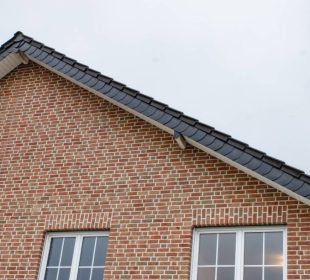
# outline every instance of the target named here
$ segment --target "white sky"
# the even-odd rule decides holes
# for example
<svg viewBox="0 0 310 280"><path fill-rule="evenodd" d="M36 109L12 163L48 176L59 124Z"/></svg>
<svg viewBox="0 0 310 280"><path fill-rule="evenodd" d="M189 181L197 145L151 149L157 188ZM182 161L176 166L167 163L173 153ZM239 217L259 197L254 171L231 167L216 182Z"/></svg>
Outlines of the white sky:
<svg viewBox="0 0 310 280"><path fill-rule="evenodd" d="M0 44L4 43L18 30L119 81L206 123L298 168L310 173L310 109L310 0L304 0L134 0L68 1L1 0L0 35Z"/></svg>

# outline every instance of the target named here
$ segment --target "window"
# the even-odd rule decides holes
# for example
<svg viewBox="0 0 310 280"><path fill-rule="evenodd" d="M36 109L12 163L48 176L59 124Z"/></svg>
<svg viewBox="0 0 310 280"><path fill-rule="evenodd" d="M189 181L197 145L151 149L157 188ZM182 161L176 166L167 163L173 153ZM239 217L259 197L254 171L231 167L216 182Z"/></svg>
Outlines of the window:
<svg viewBox="0 0 310 280"><path fill-rule="evenodd" d="M282 227L248 227L246 228L224 228L198 229L194 231L193 254L192 263L191 280L286 280L286 230Z"/></svg>
<svg viewBox="0 0 310 280"><path fill-rule="evenodd" d="M105 232L69 232L67 233L51 233L47 235L43 254L39 280L103 280L103 276L105 265L105 259L107 250L108 238L108 234Z"/></svg>

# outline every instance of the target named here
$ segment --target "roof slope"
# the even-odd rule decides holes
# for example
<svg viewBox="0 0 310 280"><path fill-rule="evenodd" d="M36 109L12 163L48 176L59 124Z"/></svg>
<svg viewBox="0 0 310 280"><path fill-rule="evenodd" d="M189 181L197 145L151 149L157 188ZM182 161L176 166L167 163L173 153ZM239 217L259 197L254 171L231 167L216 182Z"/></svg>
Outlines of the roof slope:
<svg viewBox="0 0 310 280"><path fill-rule="evenodd" d="M72 81L106 99L132 113L158 126L172 134L177 138L210 153L227 162L235 166L307 204L310 205L310 176L295 168L287 165L282 161L271 157L228 135L219 131L208 125L204 124L193 118L185 115L181 112L172 108L122 84L80 63L29 37L17 32L12 39L2 45L0 49L0 79L9 72L23 62L25 63L29 59ZM16 63L16 55L21 59ZM15 59L8 59L15 55Z"/></svg>

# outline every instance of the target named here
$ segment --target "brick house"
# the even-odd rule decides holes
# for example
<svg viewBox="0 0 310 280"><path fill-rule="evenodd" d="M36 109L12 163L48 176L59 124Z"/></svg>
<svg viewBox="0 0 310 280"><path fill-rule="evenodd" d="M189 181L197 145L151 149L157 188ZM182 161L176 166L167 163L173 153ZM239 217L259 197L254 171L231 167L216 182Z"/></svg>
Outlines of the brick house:
<svg viewBox="0 0 310 280"><path fill-rule="evenodd" d="M0 279L54 280L151 279L232 280L280 280L310 279L310 176L188 116L105 76L17 31L14 37L0 47L0 159Z"/></svg>

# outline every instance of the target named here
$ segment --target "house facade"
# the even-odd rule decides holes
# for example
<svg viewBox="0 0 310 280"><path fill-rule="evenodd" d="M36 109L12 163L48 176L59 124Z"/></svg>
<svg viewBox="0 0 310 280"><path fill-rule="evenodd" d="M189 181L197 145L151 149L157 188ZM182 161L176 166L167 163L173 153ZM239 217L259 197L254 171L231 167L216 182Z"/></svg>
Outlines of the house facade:
<svg viewBox="0 0 310 280"><path fill-rule="evenodd" d="M18 32L0 48L0 226L0 279L55 280L179 279L204 280L281 280L310 279L310 176L235 139L113 80Z"/></svg>

